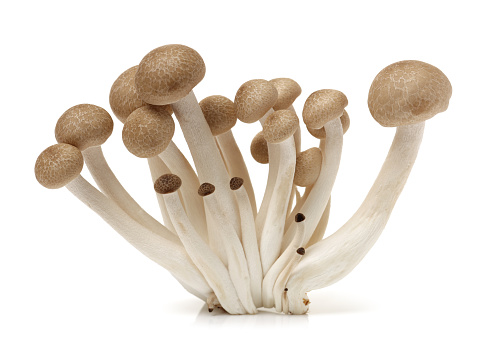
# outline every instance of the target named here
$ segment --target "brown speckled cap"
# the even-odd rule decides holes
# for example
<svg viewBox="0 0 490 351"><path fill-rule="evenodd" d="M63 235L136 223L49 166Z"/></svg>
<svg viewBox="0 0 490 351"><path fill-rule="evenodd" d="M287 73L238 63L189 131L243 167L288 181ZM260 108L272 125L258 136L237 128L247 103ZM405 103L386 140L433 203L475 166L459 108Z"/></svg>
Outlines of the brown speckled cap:
<svg viewBox="0 0 490 351"><path fill-rule="evenodd" d="M66 185L76 178L82 171L84 160L81 152L77 147L67 144L61 143L50 146L41 153L37 159L35 165L35 174L36 178L40 184L49 189L55 189L60 188Z"/></svg>
<svg viewBox="0 0 490 351"><path fill-rule="evenodd" d="M157 193L162 194L167 194L172 193L176 191L181 187L182 183L181 178L174 174L165 174L161 176L154 182L154 189Z"/></svg>
<svg viewBox="0 0 490 351"><path fill-rule="evenodd" d="M368 99L369 110L376 121L383 126L394 127L422 122L447 109L452 92L452 87L447 77L438 68L423 62L411 60L394 63L383 69L375 78L370 89Z"/></svg>
<svg viewBox="0 0 490 351"><path fill-rule="evenodd" d="M269 143L279 143L284 141L295 133L299 126L299 119L293 111L287 110L280 110L275 112L268 116L263 126L263 131L265 140Z"/></svg>
<svg viewBox="0 0 490 351"><path fill-rule="evenodd" d="M322 154L319 148L314 147L300 153L296 159L296 167L294 177L294 184L299 186L304 187L314 184L318 177L320 173L322 162Z"/></svg>
<svg viewBox="0 0 490 351"><path fill-rule="evenodd" d="M155 105L167 105L178 101L188 95L191 91L204 77L206 69L202 58L197 51L183 45L172 44L160 47L153 50L144 57L140 63L135 76L135 80L136 90L138 94L145 102Z"/></svg>
<svg viewBox="0 0 490 351"><path fill-rule="evenodd" d="M296 99L302 92L301 88L297 82L289 78L278 78L270 80L276 89L278 93L278 98L274 106L273 105L274 110L279 110L286 109L292 105Z"/></svg>
<svg viewBox="0 0 490 351"><path fill-rule="evenodd" d="M267 142L264 137L263 131L261 131L252 140L250 149L252 157L259 163L264 164L268 164L269 162L268 147Z"/></svg>
<svg viewBox="0 0 490 351"><path fill-rule="evenodd" d="M244 181L242 178L238 177L233 177L230 181L230 189L233 190L237 190L241 188L244 182Z"/></svg>
<svg viewBox="0 0 490 351"><path fill-rule="evenodd" d="M174 122L164 106L153 106L147 105L136 110L129 116L124 125L122 133L123 141L127 149L136 156L143 158L147 158L156 156L165 150L173 137L175 126Z"/></svg>
<svg viewBox="0 0 490 351"><path fill-rule="evenodd" d="M307 98L303 110L303 119L305 124L312 129L316 129L323 128L326 123L340 117L348 103L346 96L340 91L329 89L323 89L325 90L320 90L313 93Z"/></svg>
<svg viewBox="0 0 490 351"><path fill-rule="evenodd" d="M70 144L76 147L82 151L90 147L102 145L109 137L112 133L113 129L113 120L107 111L101 107L89 104L81 104L72 107L63 113L63 114L58 120L55 129L55 138L60 143Z"/></svg>
<svg viewBox="0 0 490 351"><path fill-rule="evenodd" d="M262 79L254 79L243 84L238 90L235 97L235 105L237 118L244 123L254 123L264 116L276 103L278 96L277 91L272 83Z"/></svg>
<svg viewBox="0 0 490 351"><path fill-rule="evenodd" d="M202 100L199 104L213 135L216 136L224 133L230 130L235 125L237 120L234 103L229 99L223 96L217 95L213 95Z"/></svg>
<svg viewBox="0 0 490 351"><path fill-rule="evenodd" d="M314 129L307 127L308 132L313 136L316 138L321 139L325 139L326 137L325 129L323 127L318 129ZM343 130L343 134L345 134L348 130L350 126L350 119L348 114L345 110L340 118L342 125Z"/></svg>
<svg viewBox="0 0 490 351"><path fill-rule="evenodd" d="M213 184L207 183L202 183L198 189L198 195L203 196L203 197L206 196L210 195L215 192L215 187Z"/></svg>

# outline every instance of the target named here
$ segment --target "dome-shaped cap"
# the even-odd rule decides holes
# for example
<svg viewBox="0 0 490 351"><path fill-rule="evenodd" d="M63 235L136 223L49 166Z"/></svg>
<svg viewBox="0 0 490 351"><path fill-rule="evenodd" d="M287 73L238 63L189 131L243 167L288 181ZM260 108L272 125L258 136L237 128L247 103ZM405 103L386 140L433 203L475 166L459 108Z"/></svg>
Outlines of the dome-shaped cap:
<svg viewBox="0 0 490 351"><path fill-rule="evenodd" d="M223 96L217 95L213 95L202 100L199 104L213 135L216 136L224 133L230 130L235 125L237 120L234 103L229 99Z"/></svg>
<svg viewBox="0 0 490 351"><path fill-rule="evenodd" d="M174 174L165 174L161 176L154 182L154 189L157 193L162 194L167 194L172 193L176 191L181 187L182 183L181 178Z"/></svg>
<svg viewBox="0 0 490 351"><path fill-rule="evenodd" d="M264 116L276 103L278 96L277 91L272 83L262 79L254 79L243 84L238 90L235 97L235 101L236 115L239 120L245 123L254 123Z"/></svg>
<svg viewBox="0 0 490 351"><path fill-rule="evenodd" d="M322 162L322 154L319 148L314 147L300 153L296 159L296 166L293 183L298 186L305 187L314 184L318 177L320 173Z"/></svg>
<svg viewBox="0 0 490 351"><path fill-rule="evenodd" d="M35 174L36 178L40 184L49 189L55 189L60 188L66 185L76 178L81 172L84 164L82 153L77 147L67 144L62 143L50 146L41 153L37 159L35 165Z"/></svg>
<svg viewBox="0 0 490 351"><path fill-rule="evenodd" d="M326 137L325 129L323 127L318 129L315 129L307 127L308 132L313 136L316 138L321 139L325 139ZM340 118L343 130L343 134L345 134L348 130L350 126L350 119L348 114L345 110Z"/></svg>
<svg viewBox="0 0 490 351"><path fill-rule="evenodd" d="M261 131L252 140L250 149L252 157L259 163L264 164L268 164L269 162L268 147L267 141L265 140L263 131Z"/></svg>
<svg viewBox="0 0 490 351"><path fill-rule="evenodd" d="M112 133L113 129L113 120L107 111L99 106L88 104L82 104L71 107L58 119L55 129L55 137L58 143L64 143L73 145L82 151L90 147L102 145L109 137Z"/></svg>
<svg viewBox="0 0 490 351"><path fill-rule="evenodd" d="M201 56L193 49L183 45L172 44L160 47L153 50L144 57L140 63L135 76L135 80L136 90L139 96L146 102L153 105L164 105L174 103L188 95L195 86L204 78L205 72L205 65Z"/></svg>
<svg viewBox="0 0 490 351"><path fill-rule="evenodd" d="M312 129L316 129L323 128L324 125L330 121L340 117L348 103L346 96L340 91L329 89L323 89L325 90L320 90L313 93L307 98L303 110L303 119L305 124Z"/></svg>
<svg viewBox="0 0 490 351"><path fill-rule="evenodd" d="M122 73L113 84L110 91L109 101L112 111L119 120L124 123L129 115L135 110L140 107L147 105L137 94L135 84L135 75L138 69L138 66L134 66Z"/></svg>
<svg viewBox="0 0 490 351"><path fill-rule="evenodd" d="M376 121L383 126L394 127L422 122L447 109L452 92L451 84L442 71L432 65L419 61L410 60L395 63L383 69L375 78L370 88L368 99L369 110Z"/></svg>
<svg viewBox="0 0 490 351"><path fill-rule="evenodd" d="M290 137L295 133L299 126L299 119L293 111L287 110L280 110L276 111L268 116L263 126L263 131L265 140L269 143L279 143L285 140Z"/></svg>
<svg viewBox="0 0 490 351"><path fill-rule="evenodd" d="M165 150L169 144L173 136L175 129L175 124L170 114L169 115L164 106L153 106L147 105L136 110L129 116L124 125L122 133L123 141L126 147L130 152L139 157L146 158L156 156Z"/></svg>
<svg viewBox="0 0 490 351"><path fill-rule="evenodd" d="M296 99L302 92L301 88L297 82L289 78L278 78L270 80L276 89L278 93L278 97L276 102L274 106L273 105L274 110L281 110L286 109L292 105Z"/></svg>

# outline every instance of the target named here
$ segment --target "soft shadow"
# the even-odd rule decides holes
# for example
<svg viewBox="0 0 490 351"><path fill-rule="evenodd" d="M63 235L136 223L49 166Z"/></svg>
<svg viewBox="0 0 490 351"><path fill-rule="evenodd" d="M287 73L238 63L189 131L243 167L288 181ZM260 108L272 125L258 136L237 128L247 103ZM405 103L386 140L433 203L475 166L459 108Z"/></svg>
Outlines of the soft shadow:
<svg viewBox="0 0 490 351"><path fill-rule="evenodd" d="M308 294L311 302L309 314L312 315L340 314L357 313L367 312L367 311L376 309L376 306L372 303L358 296L342 292L328 291L315 291Z"/></svg>
<svg viewBox="0 0 490 351"><path fill-rule="evenodd" d="M258 314L252 315L231 315L224 312L220 309L216 309L210 313L206 304L205 304L195 318L194 325L199 326L224 327L236 327L238 328L260 326L276 327L295 327L308 326L308 315L287 315L276 313L275 311L267 309L260 309Z"/></svg>

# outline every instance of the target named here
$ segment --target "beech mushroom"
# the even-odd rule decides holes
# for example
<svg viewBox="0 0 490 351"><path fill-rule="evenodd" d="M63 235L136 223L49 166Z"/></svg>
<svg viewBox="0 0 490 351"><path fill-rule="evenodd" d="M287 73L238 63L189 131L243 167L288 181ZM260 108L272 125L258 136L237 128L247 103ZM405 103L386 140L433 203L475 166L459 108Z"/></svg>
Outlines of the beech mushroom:
<svg viewBox="0 0 490 351"><path fill-rule="evenodd" d="M354 215L335 233L310 248L307 254L291 275L288 284L289 309L294 313L304 313L305 309L302 305L301 300L305 292L327 286L343 278L359 263L376 241L387 223L394 206L406 182L417 156L426 120L447 109L452 92L451 84L445 75L437 68L421 61L401 61L384 68L375 78L370 88L368 102L369 109L374 119L383 126L397 127L397 131L388 154L378 176L365 199Z"/></svg>
<svg viewBox="0 0 490 351"><path fill-rule="evenodd" d="M211 293L211 289L200 273L189 259L183 247L148 229L128 216L116 203L95 188L80 175L83 165L83 156L79 149L72 145L60 143L49 147L40 154L36 162L35 169L36 179L44 186L51 189L65 187L79 199L94 211L131 244L148 257L171 272L178 280L183 282L185 287L189 287L189 291L204 300ZM168 232L167 237L174 236Z"/></svg>
<svg viewBox="0 0 490 351"><path fill-rule="evenodd" d="M268 164L269 162L268 144L264 137L263 132L264 131L260 131L252 140L250 148L251 154L255 161L262 164Z"/></svg>

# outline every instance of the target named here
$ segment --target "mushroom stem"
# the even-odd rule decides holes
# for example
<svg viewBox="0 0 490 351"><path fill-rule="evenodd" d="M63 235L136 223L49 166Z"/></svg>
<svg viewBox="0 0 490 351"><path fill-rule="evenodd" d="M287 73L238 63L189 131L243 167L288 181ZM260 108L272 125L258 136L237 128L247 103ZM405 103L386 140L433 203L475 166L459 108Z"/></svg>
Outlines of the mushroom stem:
<svg viewBox="0 0 490 351"><path fill-rule="evenodd" d="M294 138L296 150L297 156L300 152L301 154L301 129L299 128L295 131L294 136ZM291 105L286 109L295 113L297 113L296 112L293 105Z"/></svg>
<svg viewBox="0 0 490 351"><path fill-rule="evenodd" d="M237 188L233 183L234 177L230 183L231 187L235 194L240 214L242 234L242 243L248 266L250 278L251 291L253 300L256 307L262 307L262 283L263 277L257 238L253 212L248 198L248 194L244 188L240 186ZM240 179L242 183L245 181Z"/></svg>
<svg viewBox="0 0 490 351"><path fill-rule="evenodd" d="M224 309L231 314L244 314L245 311L240 301L227 269L218 257L202 239L200 235L196 232L184 210L177 192L163 195L164 200L177 233L183 244L190 258L203 275Z"/></svg>
<svg viewBox="0 0 490 351"><path fill-rule="evenodd" d="M189 219L194 227L206 242L208 240L207 223L203 200L197 193L195 189L199 187L200 183L190 163L173 141L170 141L168 146L159 156L171 171L158 174L158 177L166 173L170 173L177 174L182 180L183 185L179 190L182 197L184 207Z"/></svg>
<svg viewBox="0 0 490 351"><path fill-rule="evenodd" d="M330 198L324 211L317 226L314 231L313 234L305 247L308 248L315 244L323 239L328 224L330 212L331 204L331 198Z"/></svg>
<svg viewBox="0 0 490 351"><path fill-rule="evenodd" d="M254 191L248 170L240 150L233 135L232 131L231 129L226 132L216 136L217 141L229 173L230 177L241 177L244 181L243 187L244 186L248 196L252 208L252 212L254 215L254 219L257 214L257 209Z"/></svg>
<svg viewBox="0 0 490 351"><path fill-rule="evenodd" d="M228 263L228 270L233 283L243 306L248 313L253 314L258 313L252 297L250 277L243 247L233 226L221 209L218 199L214 192L203 194L204 200L206 207L216 221L216 228L224 246L226 251Z"/></svg>
<svg viewBox="0 0 490 351"><path fill-rule="evenodd" d="M285 290L286 285L291 273L296 267L299 263L305 253L305 248L301 247L296 250L294 255L290 261L284 269L279 275L274 285L273 293L274 301L274 305L277 312L283 312L287 314L289 311L289 307L282 305L284 296L283 293ZM303 230L304 233L304 227Z"/></svg>
<svg viewBox="0 0 490 351"><path fill-rule="evenodd" d="M367 196L355 214L335 233L309 248L308 253L293 272L288 283L288 289L295 297L302 296L304 292L324 287L337 282L353 270L375 243L385 226L396 202L406 182L416 158L422 138L425 122L416 124L397 127L397 131L389 152L378 176ZM293 313L302 313L300 303L289 295L290 309Z"/></svg>
<svg viewBox="0 0 490 351"><path fill-rule="evenodd" d="M269 145L269 149L274 146L279 146L279 161L276 169L271 169L271 173L278 175L275 181L266 216L263 226L260 237L260 249L263 273L265 275L279 255L283 236L289 197L292 189L296 160L296 151L294 143L294 139L292 136L287 138L284 142ZM270 167L275 166L271 159Z"/></svg>
<svg viewBox="0 0 490 351"><path fill-rule="evenodd" d="M309 220L305 224L306 228L304 245L309 241L327 205L335 180L339 167L341 156L343 140L343 128L339 117L330 121L324 126L326 133L325 143L321 145L321 149L323 156L322 164L319 176L301 207L300 210ZM284 237L282 245L283 250L288 246L294 236L294 229L290 226Z"/></svg>
<svg viewBox="0 0 490 351"><path fill-rule="evenodd" d="M215 141L208 124L205 118L192 90L188 95L183 98L172 105L175 115L180 125L192 155L198 174L200 183L209 182L216 185L216 197L218 197L221 209L224 215L231 223L237 235L240 235L240 226L238 212L234 197L229 188L229 177Z"/></svg>
<svg viewBox="0 0 490 351"><path fill-rule="evenodd" d="M81 151L84 157L85 163L98 187L105 194L112 200L128 215L137 222L166 239L175 243L179 242L177 236L166 228L151 216L143 209L139 205L124 188L118 180L107 163L100 146L94 146Z"/></svg>
<svg viewBox="0 0 490 351"><path fill-rule="evenodd" d="M281 272L285 270L288 265L293 259L296 251L301 245L304 240L305 234L305 222L304 217L295 223L295 235L292 242L282 254L274 263L265 276L262 286L263 306L269 308L274 306L275 299L273 290L275 285ZM296 214L295 216L297 219L299 215L304 216L301 214ZM284 290L285 282L281 290Z"/></svg>
<svg viewBox="0 0 490 351"><path fill-rule="evenodd" d="M105 221L125 239L143 254L172 273L178 280L183 282L194 291L199 292L199 298L209 295L212 291L205 279L189 258L182 244L167 240L162 236L155 233L129 217L114 201L104 195L94 187L81 176L79 176L65 186L66 188L101 217ZM166 236L178 238L175 235L168 233ZM163 230L169 232L166 228L162 226Z"/></svg>

